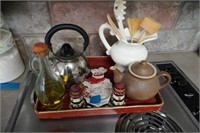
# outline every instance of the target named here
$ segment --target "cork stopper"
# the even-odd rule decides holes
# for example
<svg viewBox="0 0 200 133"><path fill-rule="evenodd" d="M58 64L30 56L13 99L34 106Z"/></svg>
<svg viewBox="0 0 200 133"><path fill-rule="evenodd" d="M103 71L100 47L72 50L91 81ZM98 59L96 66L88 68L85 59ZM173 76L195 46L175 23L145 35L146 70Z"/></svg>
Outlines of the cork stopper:
<svg viewBox="0 0 200 133"><path fill-rule="evenodd" d="M39 42L35 44L32 46L32 51L39 57L44 57L46 54L48 47L48 45L42 42Z"/></svg>

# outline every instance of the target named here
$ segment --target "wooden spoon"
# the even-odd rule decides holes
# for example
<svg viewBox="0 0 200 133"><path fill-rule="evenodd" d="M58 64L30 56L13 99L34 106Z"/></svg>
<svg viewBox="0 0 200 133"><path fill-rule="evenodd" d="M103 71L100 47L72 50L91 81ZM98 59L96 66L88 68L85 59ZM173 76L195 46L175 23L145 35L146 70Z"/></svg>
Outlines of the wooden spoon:
<svg viewBox="0 0 200 133"><path fill-rule="evenodd" d="M131 36L131 44L133 40L133 37L138 30L139 30L140 26L140 25L143 20L142 18L127 18L127 21L129 29Z"/></svg>
<svg viewBox="0 0 200 133"><path fill-rule="evenodd" d="M143 39L147 33L151 35L155 33L160 29L161 25L161 24L152 19L148 17L145 17L142 22L141 21L140 27L144 29L144 32L140 37L137 42L140 43Z"/></svg>
<svg viewBox="0 0 200 133"><path fill-rule="evenodd" d="M122 37L121 33L120 33L118 28L117 27L114 23L109 15L110 14L107 14L107 18L110 25L115 33L119 38L120 39L122 39Z"/></svg>

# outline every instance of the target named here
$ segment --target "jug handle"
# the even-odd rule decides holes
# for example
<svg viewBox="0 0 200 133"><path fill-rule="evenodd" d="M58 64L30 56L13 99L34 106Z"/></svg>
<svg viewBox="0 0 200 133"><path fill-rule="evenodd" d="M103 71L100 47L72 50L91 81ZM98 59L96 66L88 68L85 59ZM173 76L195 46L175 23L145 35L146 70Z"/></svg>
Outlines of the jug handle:
<svg viewBox="0 0 200 133"><path fill-rule="evenodd" d="M68 30L66 29L73 30L74 30L81 34L84 40L83 47L84 45L83 52L84 52L89 44L89 37L87 33L86 33L84 29L83 29L77 25L71 24L60 24L56 25L50 29L47 33L45 37L45 42L48 46L52 53L54 53L52 49L51 39L54 34L58 31L63 30Z"/></svg>
<svg viewBox="0 0 200 133"><path fill-rule="evenodd" d="M36 57L32 57L32 58L29 62L29 64L28 62L29 67L34 74L38 75L39 74L39 70L37 70L34 66L34 62L38 62L38 58Z"/></svg>
<svg viewBox="0 0 200 133"><path fill-rule="evenodd" d="M170 83L171 79L171 78L170 74L164 71L160 71L157 76L158 78L159 80L159 78L163 77L167 78L160 84L160 89L164 88L165 87Z"/></svg>
<svg viewBox="0 0 200 133"><path fill-rule="evenodd" d="M110 52L111 47L108 43L104 35L104 31L105 29L109 29L110 30L110 34L114 36L114 32L113 32L111 27L107 22L103 24L102 24L99 29L99 36L102 42L106 48L107 49L106 54L109 55L110 55L109 50ZM119 38L118 39L119 41Z"/></svg>

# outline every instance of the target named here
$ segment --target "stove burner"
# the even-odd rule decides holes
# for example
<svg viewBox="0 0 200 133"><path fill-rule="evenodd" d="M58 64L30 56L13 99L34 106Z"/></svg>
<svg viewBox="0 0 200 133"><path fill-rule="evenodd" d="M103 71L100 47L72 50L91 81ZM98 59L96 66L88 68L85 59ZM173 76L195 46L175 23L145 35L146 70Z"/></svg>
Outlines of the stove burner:
<svg viewBox="0 0 200 133"><path fill-rule="evenodd" d="M160 112L147 112L149 113L144 113L128 114L122 115L118 120L115 131L118 132L182 132L182 130L180 128L174 121L164 114Z"/></svg>

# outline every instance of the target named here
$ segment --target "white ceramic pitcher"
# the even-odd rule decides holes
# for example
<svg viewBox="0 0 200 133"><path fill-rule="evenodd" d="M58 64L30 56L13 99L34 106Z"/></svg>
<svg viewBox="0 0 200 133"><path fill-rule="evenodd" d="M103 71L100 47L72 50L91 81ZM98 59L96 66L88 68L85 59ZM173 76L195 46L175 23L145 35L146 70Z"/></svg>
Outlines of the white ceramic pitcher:
<svg viewBox="0 0 200 133"><path fill-rule="evenodd" d="M132 63L137 62L142 60L146 60L148 53L147 49L146 48L143 44L145 42L157 39L157 33L148 37L147 35L141 43L130 43L125 40L121 39L116 35L116 36L118 39L118 41L116 42L111 46L107 41L104 34L104 30L106 29L110 30L110 34L115 36L114 32L111 27L108 23L105 23L101 25L99 29L99 35L102 42L106 48L107 49L106 54L111 56L111 57L122 72L126 66L127 67L130 63ZM125 28L125 32L127 39L127 40L131 40L131 37L128 28ZM139 32L141 33L136 33L136 38L140 38L138 37L143 33Z"/></svg>

